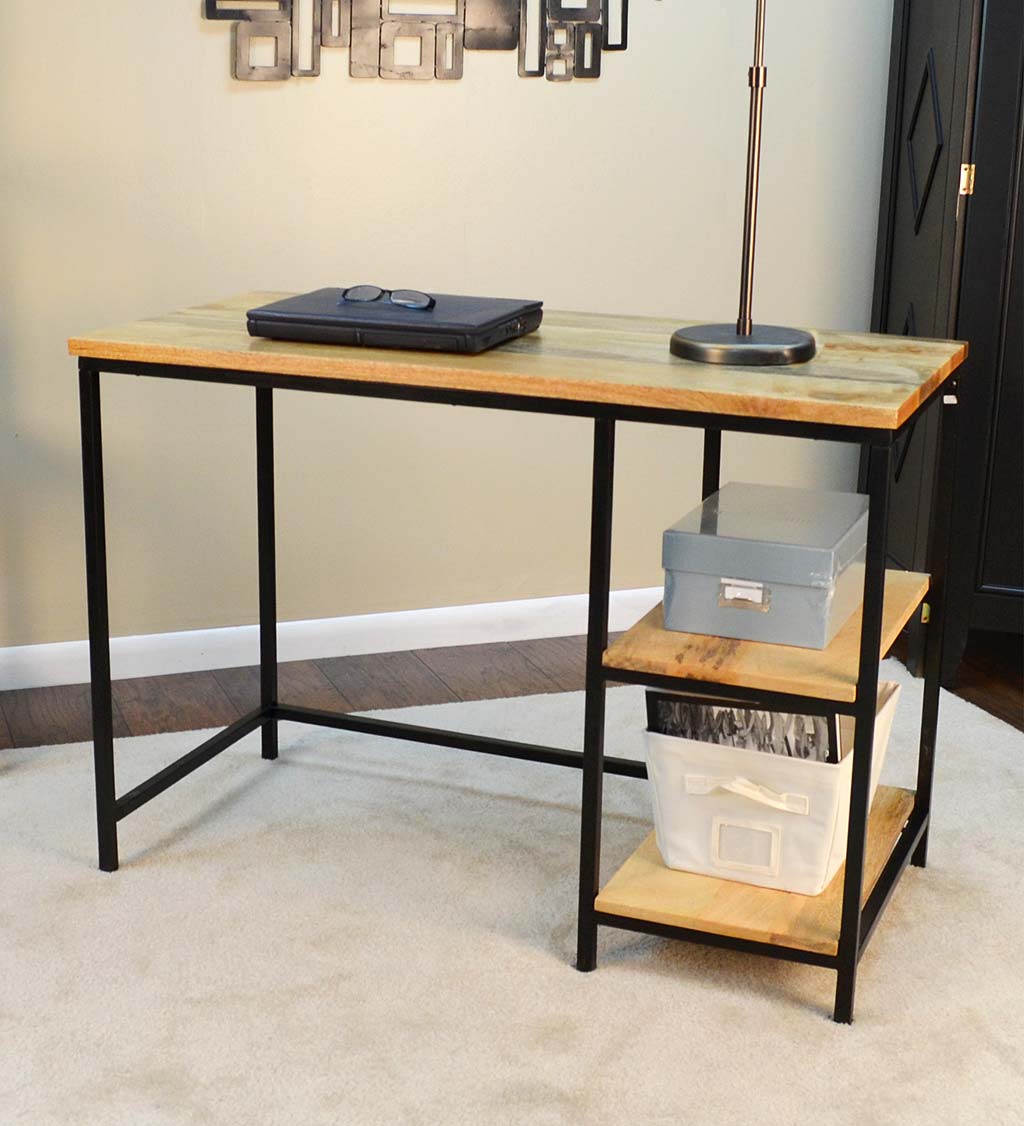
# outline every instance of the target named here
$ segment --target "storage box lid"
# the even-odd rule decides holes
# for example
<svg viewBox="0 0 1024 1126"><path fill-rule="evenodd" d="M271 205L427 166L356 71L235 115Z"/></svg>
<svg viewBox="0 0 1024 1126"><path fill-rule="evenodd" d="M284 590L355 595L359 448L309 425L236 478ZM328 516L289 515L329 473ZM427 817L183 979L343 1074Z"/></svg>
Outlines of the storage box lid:
<svg viewBox="0 0 1024 1126"><path fill-rule="evenodd" d="M866 538L868 498L862 494L730 482L663 533L663 565L664 569L765 582L783 582L794 585L828 587L865 546Z"/></svg>

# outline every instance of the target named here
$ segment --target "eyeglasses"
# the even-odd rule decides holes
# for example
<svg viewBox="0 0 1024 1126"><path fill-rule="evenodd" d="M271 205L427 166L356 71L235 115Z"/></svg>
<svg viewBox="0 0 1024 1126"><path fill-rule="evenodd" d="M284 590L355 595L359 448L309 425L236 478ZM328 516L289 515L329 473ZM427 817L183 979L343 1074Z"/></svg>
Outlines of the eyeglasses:
<svg viewBox="0 0 1024 1126"><path fill-rule="evenodd" d="M406 289L391 291L372 285L358 285L342 290L340 302L369 303L384 299L395 305L411 309L428 310L434 307L435 299L428 294L418 291Z"/></svg>

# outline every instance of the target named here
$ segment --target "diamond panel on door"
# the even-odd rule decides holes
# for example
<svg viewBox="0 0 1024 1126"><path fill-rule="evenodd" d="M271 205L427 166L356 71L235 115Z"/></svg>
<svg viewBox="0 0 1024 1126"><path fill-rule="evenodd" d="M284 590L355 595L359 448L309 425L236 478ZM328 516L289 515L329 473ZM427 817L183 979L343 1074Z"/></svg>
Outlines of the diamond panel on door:
<svg viewBox="0 0 1024 1126"><path fill-rule="evenodd" d="M929 49L909 125L906 142L909 180L914 210L914 230L916 234L920 228L928 201L944 142L938 87L936 77L934 49Z"/></svg>

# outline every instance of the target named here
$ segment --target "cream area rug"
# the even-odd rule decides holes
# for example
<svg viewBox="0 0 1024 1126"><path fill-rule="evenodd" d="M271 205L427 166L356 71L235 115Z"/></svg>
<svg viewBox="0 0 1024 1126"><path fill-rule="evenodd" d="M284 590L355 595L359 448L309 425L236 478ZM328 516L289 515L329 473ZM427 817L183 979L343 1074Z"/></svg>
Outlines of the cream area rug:
<svg viewBox="0 0 1024 1126"><path fill-rule="evenodd" d="M599 969L585 976L573 970L580 775L571 771L310 728L283 726L281 760L264 764L252 735L121 824L122 870L109 876L95 870L91 763L87 745L5 752L0 761L0 1123L54 1124L580 1124L998 1124L1024 1122L1024 886L1024 736L948 694L942 704L930 868L908 869L862 963L854 1026L830 1023L834 976L828 970L602 929ZM404 710L402 719L568 746L581 745L581 693ZM646 782L607 778L604 871L608 876L650 830ZM921 686L890 661L883 674L905 683L886 770L887 781L912 785ZM195 733L121 740L117 746L121 792L199 741ZM642 689L609 692L609 752L641 755Z"/></svg>

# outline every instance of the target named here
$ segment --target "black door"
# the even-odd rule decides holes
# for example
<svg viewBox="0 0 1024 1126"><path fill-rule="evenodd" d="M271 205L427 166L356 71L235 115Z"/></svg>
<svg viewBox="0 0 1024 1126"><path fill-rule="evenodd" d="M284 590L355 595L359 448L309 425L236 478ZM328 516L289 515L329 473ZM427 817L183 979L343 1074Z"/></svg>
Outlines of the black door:
<svg viewBox="0 0 1024 1126"><path fill-rule="evenodd" d="M956 280L964 217L960 193L961 165L968 162L973 104L972 80L978 52L979 0L897 0L895 5L885 157L873 319L873 331L935 338L953 336L958 290ZM934 461L935 413L926 414L896 458L888 548L896 566L921 570L926 568L930 477L928 470Z"/></svg>
<svg viewBox="0 0 1024 1126"><path fill-rule="evenodd" d="M1024 5L1020 0L990 0L986 7L978 86L974 149L978 179L967 218L957 333L972 346L960 378L961 417L953 532L955 549L950 558L945 678L952 679L971 629L1020 633L1024 630L1024 292L1024 215L1022 211L1024 146Z"/></svg>
<svg viewBox="0 0 1024 1126"><path fill-rule="evenodd" d="M959 291L959 268L966 212L961 190L961 166L969 162L982 0L895 0L872 331L935 338L954 337ZM887 551L894 567L928 571L929 517L937 425L936 407L924 413L895 456ZM917 622L911 626L910 667L918 663Z"/></svg>
<svg viewBox="0 0 1024 1126"><path fill-rule="evenodd" d="M961 404L942 682L952 684L971 628L1020 632L1024 624L1024 397L1021 182L1024 62L1024 4L1019 0L896 0L873 318L875 331L968 340L971 354L956 376ZM896 458L888 547L895 566L926 571L937 415L925 416ZM917 624L911 629L909 666L917 664ZM974 179L961 180L964 165L975 170Z"/></svg>

